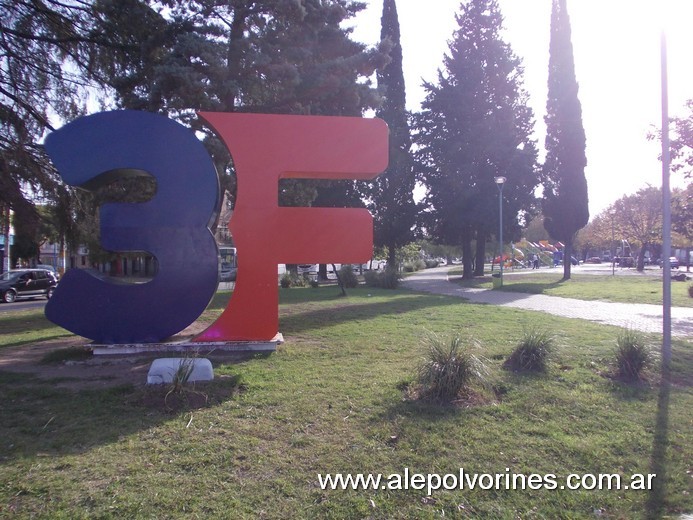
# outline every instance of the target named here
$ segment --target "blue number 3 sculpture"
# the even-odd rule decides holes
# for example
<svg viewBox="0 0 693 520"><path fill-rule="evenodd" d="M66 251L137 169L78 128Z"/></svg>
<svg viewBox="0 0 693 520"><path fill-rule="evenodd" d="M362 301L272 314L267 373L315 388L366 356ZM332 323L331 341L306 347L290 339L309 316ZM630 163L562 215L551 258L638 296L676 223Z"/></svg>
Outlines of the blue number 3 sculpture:
<svg viewBox="0 0 693 520"><path fill-rule="evenodd" d="M198 318L214 295L218 281L217 248L209 226L214 219L219 197L218 178L209 154L190 130L163 116L137 111L112 111L80 118L49 135L44 146L63 179L70 185L90 189L126 175L147 174L156 179L157 189L153 198L143 203L108 203L100 207L101 243L106 250L121 252L134 251L151 253L158 259L159 269L152 281L142 284L115 284L98 278L83 270L73 269L66 272L45 310L48 319L74 333L101 343L132 343L161 341L182 330Z"/></svg>

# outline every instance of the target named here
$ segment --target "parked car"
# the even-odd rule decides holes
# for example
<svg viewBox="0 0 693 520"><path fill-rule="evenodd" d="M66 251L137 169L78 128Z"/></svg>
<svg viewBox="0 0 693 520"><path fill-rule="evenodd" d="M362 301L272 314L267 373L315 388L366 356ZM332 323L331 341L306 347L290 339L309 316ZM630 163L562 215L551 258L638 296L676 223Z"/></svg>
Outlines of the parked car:
<svg viewBox="0 0 693 520"><path fill-rule="evenodd" d="M221 262L220 269L220 281L227 282L236 281L237 268L232 266L231 262Z"/></svg>
<svg viewBox="0 0 693 520"><path fill-rule="evenodd" d="M669 259L670 263L670 267L673 268L677 269L680 267L680 263L678 258L676 257L670 257ZM660 268L663 268L663 260L660 260L659 264Z"/></svg>
<svg viewBox="0 0 693 520"><path fill-rule="evenodd" d="M52 265L44 264L37 264L34 269L44 269L51 272L56 279L56 280L60 280L60 275Z"/></svg>
<svg viewBox="0 0 693 520"><path fill-rule="evenodd" d="M585 263L595 264L599 264L602 263L602 259L600 257L594 256L595 257L590 257L585 260Z"/></svg>
<svg viewBox="0 0 693 520"><path fill-rule="evenodd" d="M11 303L20 298L32 298L42 296L50 299L57 284L57 280L50 270L43 269L22 269L5 272L0 277L0 297L2 302Z"/></svg>

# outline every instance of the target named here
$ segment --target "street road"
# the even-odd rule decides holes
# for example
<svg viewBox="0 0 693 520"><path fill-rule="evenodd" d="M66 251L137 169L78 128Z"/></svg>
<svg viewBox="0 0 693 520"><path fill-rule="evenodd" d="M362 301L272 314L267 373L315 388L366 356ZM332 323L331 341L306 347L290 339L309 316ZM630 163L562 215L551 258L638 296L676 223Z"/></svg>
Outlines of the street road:
<svg viewBox="0 0 693 520"><path fill-rule="evenodd" d="M31 300L23 300L17 301L13 303L0 303L0 315L5 314L35 309L43 309L47 301L45 298L41 297Z"/></svg>

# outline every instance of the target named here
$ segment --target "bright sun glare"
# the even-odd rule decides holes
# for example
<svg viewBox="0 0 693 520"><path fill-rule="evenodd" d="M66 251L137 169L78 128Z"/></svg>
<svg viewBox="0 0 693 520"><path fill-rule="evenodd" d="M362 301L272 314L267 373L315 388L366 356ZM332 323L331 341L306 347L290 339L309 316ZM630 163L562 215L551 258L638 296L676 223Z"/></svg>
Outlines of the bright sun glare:
<svg viewBox="0 0 693 520"><path fill-rule="evenodd" d="M632 193L648 184L657 186L661 184L661 164L658 159L660 142L648 140L648 133L658 130L661 120L660 36L662 20L666 19L670 116L683 115L685 101L693 97L693 70L690 53L693 48L693 32L689 29L693 14L693 0L669 0L667 17L661 15L666 3L643 0L568 0L577 77L579 84L587 142L588 165L586 171L589 189L590 213L594 216L625 194ZM436 0L428 2L424 11L418 1L398 0L397 5L401 29L408 109L417 111L424 96L421 80L434 81L456 26L454 15L460 6L459 0ZM523 59L525 84L535 116L535 132L539 147L543 148L548 60L548 43L551 0L498 0L505 19L505 39L517 55ZM377 42L380 32L381 0L371 0L367 9L355 22L355 38L370 44ZM672 176L672 186L682 186L683 180Z"/></svg>

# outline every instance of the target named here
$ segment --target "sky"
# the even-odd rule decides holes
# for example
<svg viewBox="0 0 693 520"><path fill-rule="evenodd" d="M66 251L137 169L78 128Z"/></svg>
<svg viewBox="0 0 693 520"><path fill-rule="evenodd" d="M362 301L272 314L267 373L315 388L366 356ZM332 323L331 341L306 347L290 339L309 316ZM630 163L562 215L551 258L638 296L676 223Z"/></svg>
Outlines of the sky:
<svg viewBox="0 0 693 520"><path fill-rule="evenodd" d="M669 116L685 116L685 100L693 97L693 0L568 0L576 74L587 141L587 166L585 172L588 184L590 215L595 216L624 195L631 194L648 185L662 186L661 143L646 139L649 133L661 128L662 113L661 64L660 40L663 25L666 32L667 44ZM460 0L397 0L403 51L403 64L409 110L418 111L425 94L421 86L422 80L434 81L457 25L455 15L459 10ZM530 103L535 115L535 134L543 160L545 128L544 121L547 91L551 0L498 0L504 19L504 39L524 64L524 85L530 96ZM365 0L368 6L354 21L354 39L373 45L379 40L382 0ZM671 174L671 187L682 187L684 183L681 174Z"/></svg>

